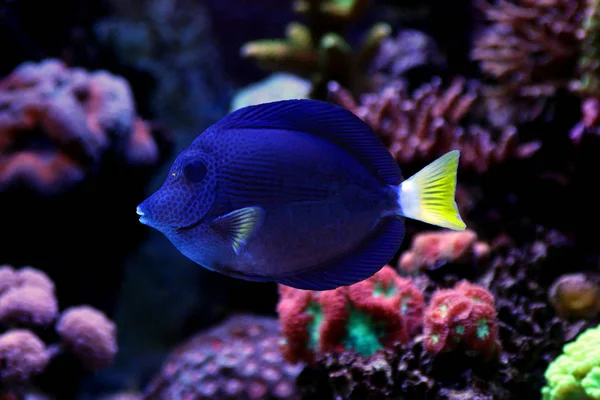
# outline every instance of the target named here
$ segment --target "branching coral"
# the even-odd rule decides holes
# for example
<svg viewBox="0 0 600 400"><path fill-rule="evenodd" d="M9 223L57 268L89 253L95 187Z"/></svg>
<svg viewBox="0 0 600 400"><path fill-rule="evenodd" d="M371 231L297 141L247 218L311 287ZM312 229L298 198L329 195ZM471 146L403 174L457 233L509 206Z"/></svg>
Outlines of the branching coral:
<svg viewBox="0 0 600 400"><path fill-rule="evenodd" d="M383 348L391 346L397 341L406 342L416 335L421 325L424 302L423 295L410 280L402 278L390 267L386 266L369 279L351 286L339 288L331 291L317 292L299 290L280 285L280 300L277 308L286 342L281 347L283 354L291 361L314 359L315 355L330 351L353 350L360 354L368 356Z"/></svg>
<svg viewBox="0 0 600 400"><path fill-rule="evenodd" d="M600 399L600 326L589 329L578 336L576 340L564 346L563 354L556 358L549 366L546 372L547 385L543 387L541 392L543 400L559 400L580 399L584 400Z"/></svg>
<svg viewBox="0 0 600 400"><path fill-rule="evenodd" d="M240 315L234 315L220 325L195 336L174 350L164 363L160 372L152 381L146 389L143 398L147 400L172 399L249 399L289 399L297 397L294 381L301 369L301 365L287 363L277 349L277 343L281 338L277 321L272 319Z"/></svg>
<svg viewBox="0 0 600 400"><path fill-rule="evenodd" d="M7 265L0 266L0 274L3 283L0 292L0 323L9 329L0 335L0 374L3 389L17 393L21 384L42 373L50 362L60 354L73 353L89 370L96 371L110 364L117 352L116 337L116 328L113 322L109 321L103 313L87 306L76 307L65 310L60 317L54 291L54 284L44 272L28 267L16 270ZM45 334L58 317L56 330L62 342L46 345L37 334Z"/></svg>
<svg viewBox="0 0 600 400"><path fill-rule="evenodd" d="M496 1L482 0L479 4L490 24L475 42L472 58L480 62L482 70L503 85L511 87L522 95L540 93L533 89L535 86L565 87L574 75L579 51L577 33L581 23L581 12L584 0L500 0Z"/></svg>
<svg viewBox="0 0 600 400"><path fill-rule="evenodd" d="M580 53L579 44L579 32L585 0L480 0L476 4L483 10L487 23L474 42L471 58L479 63L480 68L492 83L483 89L482 109L497 124L529 122L538 119L552 109L553 101L548 101L557 93L557 89L567 89L577 74L577 61Z"/></svg>
<svg viewBox="0 0 600 400"><path fill-rule="evenodd" d="M468 352L488 358L500 355L501 346L498 336L498 330L494 296L484 288L462 280L453 289L440 289L434 293L427 307L424 317L424 345L428 351L435 354L446 351L450 351L460 347Z"/></svg>
<svg viewBox="0 0 600 400"><path fill-rule="evenodd" d="M374 88L385 86L385 83L404 78L412 82L413 77L419 82L421 75L436 72L440 72L445 64L445 60L438 48L433 38L418 30L406 29L401 31L394 37L389 37L383 40L380 47L371 64L369 72L372 76Z"/></svg>
<svg viewBox="0 0 600 400"><path fill-rule="evenodd" d="M400 165L416 164L420 167L449 151L455 149L461 150L461 160L459 168L472 170L481 173L509 158L526 158L538 150L540 144L536 142L520 144L514 127L507 128L498 137L494 137L480 126L472 125L465 129L460 124L464 122L478 96L477 88L461 78L457 78L445 89L440 79L436 79L420 88L410 95L402 83L397 83L390 85L377 94L365 94L358 103L348 91L336 82L329 83L329 89L332 100L350 110L370 125L385 143Z"/></svg>
<svg viewBox="0 0 600 400"><path fill-rule="evenodd" d="M332 0L323 1L317 0L296 0L294 4L295 10L306 17L307 25L295 22L288 25L285 39L266 39L248 43L242 47L241 52L243 56L254 60L263 68L294 73L312 80L314 86L310 97L317 98L326 97L326 84L331 80L337 80L355 91L360 91L365 84L369 61L375 54L382 40L390 35L392 29L386 24L375 24L364 38L359 50L355 52L343 37L343 32L348 24L363 14L368 5L369 0L352 0L348 1Z"/></svg>
<svg viewBox="0 0 600 400"><path fill-rule="evenodd" d="M159 151L151 127L137 115L129 85L124 79L104 71L88 72L79 68L69 68L62 62L51 59L38 64L25 63L16 68L10 75L0 81L0 187L5 189L17 186L24 186L42 194L53 194L63 192L83 180L87 174L95 174L107 151L131 166L152 165L158 161Z"/></svg>

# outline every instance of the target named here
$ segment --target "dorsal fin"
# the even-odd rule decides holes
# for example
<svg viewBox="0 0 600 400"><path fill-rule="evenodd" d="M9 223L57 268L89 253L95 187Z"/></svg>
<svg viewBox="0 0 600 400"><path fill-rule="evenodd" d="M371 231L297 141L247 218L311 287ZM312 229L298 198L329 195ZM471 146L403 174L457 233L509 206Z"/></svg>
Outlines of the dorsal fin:
<svg viewBox="0 0 600 400"><path fill-rule="evenodd" d="M316 100L301 99L299 100L285 100L245 107L229 114L213 125L210 129L280 129L307 133L317 136L334 143L353 156L385 184L398 185L402 179L400 170L392 156L370 127L358 117L348 110L340 106L330 103Z"/></svg>

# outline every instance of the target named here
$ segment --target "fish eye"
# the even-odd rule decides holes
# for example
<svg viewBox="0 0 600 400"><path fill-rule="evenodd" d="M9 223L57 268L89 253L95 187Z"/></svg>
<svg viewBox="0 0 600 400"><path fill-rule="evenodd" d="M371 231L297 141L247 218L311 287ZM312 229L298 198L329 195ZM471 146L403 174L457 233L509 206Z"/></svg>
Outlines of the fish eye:
<svg viewBox="0 0 600 400"><path fill-rule="evenodd" d="M186 165L183 169L183 174L187 180L193 183L197 183L203 180L207 172L206 167L201 161L192 161Z"/></svg>

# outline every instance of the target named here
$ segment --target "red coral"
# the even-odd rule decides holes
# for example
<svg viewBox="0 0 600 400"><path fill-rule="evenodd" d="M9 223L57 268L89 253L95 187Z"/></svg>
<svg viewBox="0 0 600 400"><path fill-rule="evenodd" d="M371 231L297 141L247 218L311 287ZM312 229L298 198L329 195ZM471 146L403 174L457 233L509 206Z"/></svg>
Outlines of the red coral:
<svg viewBox="0 0 600 400"><path fill-rule="evenodd" d="M348 296L354 307L369 314L377 321L384 321L386 325L386 331L390 333L381 339L385 347L391 346L397 341L407 342L418 333L421 327L424 308L424 299L423 295L410 279L401 278L392 267L386 266L371 278L348 287Z"/></svg>
<svg viewBox="0 0 600 400"><path fill-rule="evenodd" d="M56 325L56 329L65 344L82 362L85 367L91 370L97 370L107 366L112 362L117 351L116 336L116 325L111 321L101 312L89 306L79 306L77 307L72 307L64 311Z"/></svg>
<svg viewBox="0 0 600 400"><path fill-rule="evenodd" d="M157 145L149 128L136 114L133 98L129 85L123 78L101 71L91 73L79 68L69 69L62 61L48 60L37 64L25 63L16 68L9 76L0 81L0 184L1 188L23 185L43 194L57 193L70 188L99 166L103 155L109 150L128 163L146 165L155 163L159 157Z"/></svg>
<svg viewBox="0 0 600 400"><path fill-rule="evenodd" d="M399 341L406 342L416 335L421 325L424 302L423 295L410 280L402 278L389 266L385 266L371 278L348 287L341 287L335 290L318 292L299 290L279 285L280 299L277 308L285 341L281 349L286 358L293 362L300 360L312 360L318 354L331 351L343 351L354 328L351 316L357 313L368 316L367 322L358 322L366 332L380 331L376 334L380 347L388 347Z"/></svg>
<svg viewBox="0 0 600 400"><path fill-rule="evenodd" d="M471 230L459 231L461 232L445 231L437 231L421 233L415 236L411 245L411 249L403 253L399 261L399 267L408 272L413 272L425 268L429 268L441 262L457 262L480 261L486 258L489 253L490 249L488 244L477 240L477 236L475 232Z"/></svg>
<svg viewBox="0 0 600 400"><path fill-rule="evenodd" d="M437 290L433 295L424 315L424 346L430 352L436 354L443 351L450 351L459 347L469 352L480 354L485 358L489 358L500 353L501 346L498 336L497 319L493 295L483 288L467 281L460 281L454 288Z"/></svg>
<svg viewBox="0 0 600 400"><path fill-rule="evenodd" d="M347 288L343 287L329 291L310 291L300 290L285 286L279 285L280 298L277 309L282 326L282 333L286 339L285 343L281 348L283 354L291 362L311 359L316 350L333 351L339 348L339 344L345 334L345 321L348 317L348 311L346 307L347 300L345 294ZM318 327L319 343L310 344L310 327L316 317L308 312L311 307L318 308L323 315L323 323Z"/></svg>

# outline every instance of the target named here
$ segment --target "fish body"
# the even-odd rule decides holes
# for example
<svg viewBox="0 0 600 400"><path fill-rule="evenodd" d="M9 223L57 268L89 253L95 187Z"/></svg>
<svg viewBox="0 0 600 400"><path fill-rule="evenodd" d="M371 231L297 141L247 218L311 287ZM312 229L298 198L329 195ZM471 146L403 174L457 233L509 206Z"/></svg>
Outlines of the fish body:
<svg viewBox="0 0 600 400"><path fill-rule="evenodd" d="M423 170L430 175L420 173L403 183L399 167L368 125L346 109L329 103L311 100L287 100L242 108L228 115L205 131L177 157L163 186L139 206L140 221L161 231L187 257L208 269L247 280L272 281L303 289L326 290L360 281L374 274L394 256L403 239L404 225L401 217L409 217L456 229L465 229L453 201L459 152L451 152Z"/></svg>

